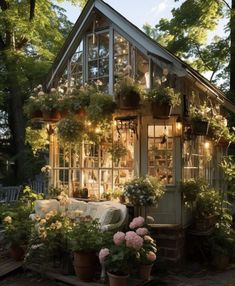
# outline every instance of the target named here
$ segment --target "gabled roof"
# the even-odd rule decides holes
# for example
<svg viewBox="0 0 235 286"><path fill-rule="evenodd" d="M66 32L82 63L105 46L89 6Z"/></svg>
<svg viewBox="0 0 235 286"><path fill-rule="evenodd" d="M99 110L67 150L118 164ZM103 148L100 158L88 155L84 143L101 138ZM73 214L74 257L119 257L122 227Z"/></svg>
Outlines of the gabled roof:
<svg viewBox="0 0 235 286"><path fill-rule="evenodd" d="M204 77L187 64L149 37L137 27L130 22L123 16L102 0L89 0L83 10L57 56L48 74L46 82L46 87L47 89L51 87L55 79L58 79L65 68L69 58L75 51L80 40L84 32L92 20L92 16L93 12L98 11L102 13L107 18L122 32L122 34L135 43L137 47L147 50L148 55L156 58L163 62L171 65L171 69L179 76L187 76L197 80L199 84L222 102L226 108L227 108L231 111L235 112L235 106L224 95L219 89L212 84Z"/></svg>

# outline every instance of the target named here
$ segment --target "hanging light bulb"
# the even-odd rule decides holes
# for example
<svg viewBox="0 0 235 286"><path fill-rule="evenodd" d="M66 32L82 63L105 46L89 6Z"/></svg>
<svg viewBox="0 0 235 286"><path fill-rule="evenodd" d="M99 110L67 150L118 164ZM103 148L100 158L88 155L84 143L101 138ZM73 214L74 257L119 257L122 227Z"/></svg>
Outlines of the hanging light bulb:
<svg viewBox="0 0 235 286"><path fill-rule="evenodd" d="M204 148L207 149L211 148L210 147L210 142L206 141L204 144Z"/></svg>

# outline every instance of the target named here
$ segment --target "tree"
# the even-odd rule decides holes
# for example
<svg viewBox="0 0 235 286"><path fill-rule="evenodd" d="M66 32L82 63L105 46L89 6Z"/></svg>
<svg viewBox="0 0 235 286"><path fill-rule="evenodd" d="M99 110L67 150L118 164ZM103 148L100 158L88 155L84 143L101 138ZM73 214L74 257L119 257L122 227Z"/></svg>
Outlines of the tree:
<svg viewBox="0 0 235 286"><path fill-rule="evenodd" d="M172 52L186 61L200 72L211 72L210 81L218 83L220 79L228 79L230 74L230 92L233 96L235 101L235 18L235 0L232 0L231 6L224 0L185 0L178 9L172 9L172 19L162 19L154 28L147 24L143 27L146 33ZM225 28L227 32L224 37L215 36L208 45L209 32L215 31L221 19L227 20L227 24ZM222 87L228 89L229 81L227 80Z"/></svg>
<svg viewBox="0 0 235 286"><path fill-rule="evenodd" d="M71 27L71 23L69 22L64 14L64 10L55 4L55 1L42 0L38 1L34 0L0 0L0 70L1 74L0 81L0 92L1 114L6 116L10 133L8 137L8 152L11 152L11 156L15 162L15 175L18 183L25 181L27 178L26 166L27 158L27 149L25 143L25 120L22 107L25 100L29 95L34 86L42 81L51 63L62 44ZM76 4L76 0L70 1Z"/></svg>

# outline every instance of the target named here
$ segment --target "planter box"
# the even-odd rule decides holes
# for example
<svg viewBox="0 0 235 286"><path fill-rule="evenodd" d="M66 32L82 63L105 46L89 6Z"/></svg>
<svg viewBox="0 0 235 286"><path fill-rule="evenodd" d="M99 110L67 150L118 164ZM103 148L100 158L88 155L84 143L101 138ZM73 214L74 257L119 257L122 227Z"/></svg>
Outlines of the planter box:
<svg viewBox="0 0 235 286"><path fill-rule="evenodd" d="M43 116L43 121L48 122L57 122L61 119L61 115L59 111L55 110L51 110L49 111L44 111L42 112Z"/></svg>

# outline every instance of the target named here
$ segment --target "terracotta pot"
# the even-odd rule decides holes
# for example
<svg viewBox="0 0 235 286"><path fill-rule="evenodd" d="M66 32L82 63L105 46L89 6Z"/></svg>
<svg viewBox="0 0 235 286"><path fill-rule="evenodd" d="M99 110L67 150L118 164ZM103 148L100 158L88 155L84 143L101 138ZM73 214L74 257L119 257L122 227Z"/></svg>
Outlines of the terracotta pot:
<svg viewBox="0 0 235 286"><path fill-rule="evenodd" d="M25 251L23 248L24 247L14 245L14 246L12 245L9 250L10 256L16 261L20 261L24 259Z"/></svg>
<svg viewBox="0 0 235 286"><path fill-rule="evenodd" d="M96 273L97 259L95 252L91 252L87 253L83 252L75 252L74 255L74 269L77 276L80 280L85 282L89 282L93 281L94 278Z"/></svg>
<svg viewBox="0 0 235 286"><path fill-rule="evenodd" d="M61 119L61 115L59 111L55 110L52 110L48 111L44 111L42 112L43 116L43 120L46 122L56 122L60 120Z"/></svg>
<svg viewBox="0 0 235 286"><path fill-rule="evenodd" d="M108 272L107 272L109 280L109 286L126 286L127 284L128 279L129 275L129 274L124 275L120 276L122 275L118 275Z"/></svg>
<svg viewBox="0 0 235 286"><path fill-rule="evenodd" d="M141 264L139 268L139 278L143 280L149 280L150 278L150 276L152 268L152 264Z"/></svg>
<svg viewBox="0 0 235 286"><path fill-rule="evenodd" d="M171 113L172 107L171 105L167 104L161 104L153 102L151 105L153 118L169 118Z"/></svg>

